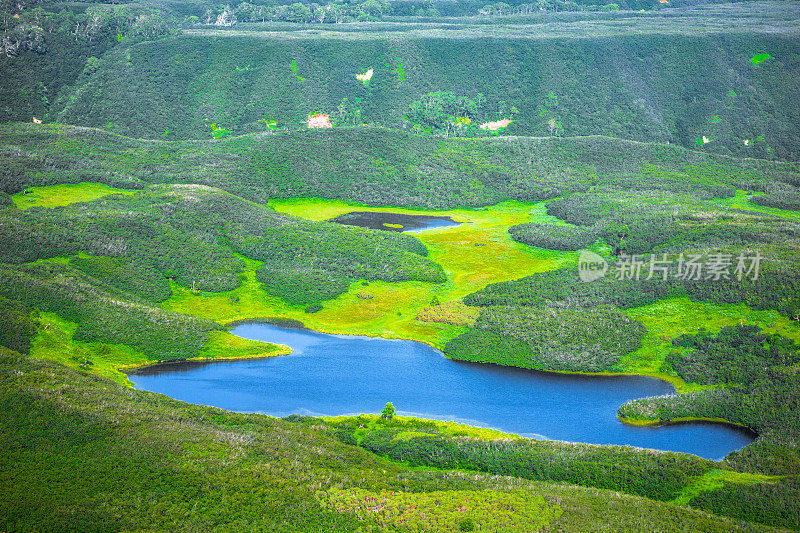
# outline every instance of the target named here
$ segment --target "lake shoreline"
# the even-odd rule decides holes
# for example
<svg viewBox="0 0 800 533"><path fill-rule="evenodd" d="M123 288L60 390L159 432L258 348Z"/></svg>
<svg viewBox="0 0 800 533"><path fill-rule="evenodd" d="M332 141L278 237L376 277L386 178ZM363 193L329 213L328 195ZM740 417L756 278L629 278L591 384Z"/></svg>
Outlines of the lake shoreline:
<svg viewBox="0 0 800 533"><path fill-rule="evenodd" d="M137 389L162 393L180 400L240 412L256 412L279 418L294 415L318 417L356 416L380 410L376 402L392 401L408 416L435 421L451 421L474 427L486 427L521 437L612 446L626 446L694 454L708 458L721 457L752 442L758 436L748 428L722 420L674 421L637 424L619 417L618 408L628 400L675 393L675 387L666 380L640 374L607 372L598 373L562 372L464 361L448 358L430 342L399 338L395 335L357 335L325 332L307 327L299 321L268 317L230 321L225 329L243 328L234 334L250 340L291 347L282 352L297 355L288 359L270 356L277 361L243 365L210 365L216 362L231 362L237 359L198 359L168 362L132 369L128 372ZM579 418L588 417L586 427L574 421L562 425L552 419L556 413L572 413ZM496 405L500 398L516 398L505 413L487 411L485 406ZM660 435L635 429L644 425L676 427ZM442 383L442 387L431 388L432 381ZM576 423L584 429L570 433ZM697 448L707 437L713 440ZM373 344L381 339L392 344ZM730 449L723 443L733 438Z"/></svg>

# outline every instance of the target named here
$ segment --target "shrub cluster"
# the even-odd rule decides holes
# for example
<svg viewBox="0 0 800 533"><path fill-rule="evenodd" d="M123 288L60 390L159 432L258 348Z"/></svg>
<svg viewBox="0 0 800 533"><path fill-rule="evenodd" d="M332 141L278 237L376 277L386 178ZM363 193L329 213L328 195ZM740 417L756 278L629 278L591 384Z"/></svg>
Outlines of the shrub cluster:
<svg viewBox="0 0 800 533"><path fill-rule="evenodd" d="M800 347L791 340L776 334L767 334L762 332L760 327L752 325L738 325L724 328L717 335L704 332L693 335L683 335L673 340L673 345L691 350L687 353L672 352L666 360L682 378L688 382L704 384L749 384L764 377L766 369L776 366L791 366L800 363Z"/></svg>
<svg viewBox="0 0 800 533"><path fill-rule="evenodd" d="M117 195L90 202L52 209L8 210L0 213L0 260L17 263L85 253L70 260L73 266L120 289L155 302L164 301L171 293L167 279L192 289L218 292L232 290L240 285L244 264L239 254L264 262L256 273L269 292L298 304L314 303L334 297L346 291L351 281L359 278L392 281L414 280L441 284L446 278L442 268L425 257L428 249L412 236L306 220L278 214L268 208L205 186L174 185L159 186L131 195Z"/></svg>
<svg viewBox="0 0 800 533"><path fill-rule="evenodd" d="M513 226L508 230L512 238L516 241L536 247L562 251L572 251L586 248L598 239L598 234L593 227L588 228L577 226L560 226L532 223L527 223Z"/></svg>
<svg viewBox="0 0 800 533"><path fill-rule="evenodd" d="M714 463L694 456L668 452L643 451L630 447L593 445L544 440L512 439L485 440L476 438L444 435L434 427L421 423L408 427L407 423L400 421L371 425L360 437L359 445L373 452L410 465L452 469L464 469L536 480L558 481L579 485L615 490L659 500L670 500L695 477L713 468ZM335 426L336 435L347 443L353 432L360 431L356 419L346 419Z"/></svg>
<svg viewBox="0 0 800 533"><path fill-rule="evenodd" d="M738 468L771 475L795 475L800 467L800 447L797 443L800 436L800 371L797 366L800 356L798 345L778 335L764 333L756 326L738 325L723 330L714 336L704 333L676 338L676 345L693 349L687 354L672 354L670 361L684 378L700 383L725 383L724 387L678 395L672 395L629 401L619 409L620 416L634 419L667 421L686 417L717 418L743 425L758 433L759 437L754 444L729 455L727 461ZM701 499L702 505L712 509L733 506L739 510L730 512L738 517L746 513L754 494L764 489L732 489L722 488L719 494L711 493ZM783 499L793 497L797 488L790 484L773 485L778 501L767 504L765 513L781 516L791 524L793 519L781 508ZM744 499L737 506L730 498L732 492L742 492Z"/></svg>
<svg viewBox="0 0 800 533"><path fill-rule="evenodd" d="M31 341L37 332L35 317L36 313L25 303L0 297L0 345L5 347L25 354L29 353L31 345Z"/></svg>
<svg viewBox="0 0 800 533"><path fill-rule="evenodd" d="M15 302L22 302L38 310L57 313L67 320L78 323L78 327L74 336L75 340L98 341L113 344L126 344L140 351L153 360L182 359L197 356L201 347L208 341L209 332L220 327L213 322L165 311L148 304L67 266L54 263L43 262L32 266L0 265L0 296ZM28 327L27 338L31 335Z"/></svg>
<svg viewBox="0 0 800 533"><path fill-rule="evenodd" d="M161 302L166 300L173 294L168 281L147 257L141 257L133 259L127 258L97 257L84 255L75 257L70 260L70 265L97 279L109 284L121 290L154 302Z"/></svg>
<svg viewBox="0 0 800 533"><path fill-rule="evenodd" d="M610 274L590 283L581 281L574 269L567 268L533 275L518 280L492 284L464 298L466 305L481 306L549 305L559 307L575 307L588 308L605 305L627 308L644 306L665 298L688 297L695 301L704 301L716 303L744 303L757 309L774 309L793 319L800 310L800 269L796 258L791 251L766 246L759 251L763 255L757 280L744 274L740 281L731 269L730 279L698 279L676 277L678 265L677 256L667 255L670 265L667 280L657 271L649 281L647 268L643 268L640 279L627 279ZM743 251L751 255L753 250L731 248L720 250L731 254L734 259ZM658 254L655 258L659 260L663 257ZM701 262L706 263L708 255ZM652 258L645 256L646 262Z"/></svg>
<svg viewBox="0 0 800 533"><path fill-rule="evenodd" d="M444 353L454 359L493 363L542 370L595 372L613 370L620 357L639 348L645 330L642 325L612 308L602 307L587 309L575 308L491 306L483 309L474 329L452 340L445 346Z"/></svg>

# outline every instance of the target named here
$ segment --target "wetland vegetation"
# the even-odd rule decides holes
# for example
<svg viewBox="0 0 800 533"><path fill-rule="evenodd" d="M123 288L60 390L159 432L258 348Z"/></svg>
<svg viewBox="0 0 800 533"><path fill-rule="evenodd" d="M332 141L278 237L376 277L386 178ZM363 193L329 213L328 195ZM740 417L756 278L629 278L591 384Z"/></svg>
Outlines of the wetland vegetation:
<svg viewBox="0 0 800 533"><path fill-rule="evenodd" d="M57 4L0 1L0 451L0 530L109 531L193 529L207 531L750 531L800 527L800 206L797 3L790 0L700 5L639 0L600 5L582 1L508 5L445 1L312 4L172 2ZM134 387L124 371L165 363L258 359L202 369L285 368L274 380L300 378L289 367L304 347L275 335L252 340L231 334L232 326L267 318L329 334L402 339L436 361L410 357L403 363L352 352L348 363L318 355L319 380L368 363L379 364L388 389L361 385L365 401L353 408L322 399L312 413L236 405L213 408L221 388L186 403ZM474 403L454 373L519 379L513 404L523 412L531 375L573 397L603 381L646 384L634 394L606 397L603 423L620 431L615 441L544 432L563 440L536 440L520 436L533 430L488 420L507 432L448 421L377 414L388 401L400 412L448 418L447 402L462 397L467 419L481 421L489 406ZM701 447L676 445L666 452L634 447L636 435L737 434L705 459ZM418 407L391 384L424 371L426 363L442 370L423 375L434 399ZM570 417L569 406L555 414L541 398L519 419ZM583 278L587 257L607 270L592 282ZM235 411L266 411L284 418Z"/></svg>

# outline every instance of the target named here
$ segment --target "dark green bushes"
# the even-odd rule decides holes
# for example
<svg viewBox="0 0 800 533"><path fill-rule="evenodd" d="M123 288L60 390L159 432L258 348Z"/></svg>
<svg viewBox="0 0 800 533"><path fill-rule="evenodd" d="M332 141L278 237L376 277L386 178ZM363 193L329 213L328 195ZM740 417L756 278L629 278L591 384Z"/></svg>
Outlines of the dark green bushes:
<svg viewBox="0 0 800 533"><path fill-rule="evenodd" d="M6 229L0 236L0 259L17 263L84 253L93 256L72 258L71 264L91 275L125 291L157 303L172 295L167 278L193 290L228 291L240 286L244 263L239 254L264 262L256 274L270 292L297 304L306 304L332 298L346 291L351 281L359 278L398 281L414 280L435 283L445 282L446 278L441 267L425 258L428 249L418 240L411 236L310 221L278 214L267 208L209 187L175 185L166 187L157 186L133 195L118 195L91 202L53 209L10 210L0 213L0 221ZM28 244L20 249L19 241Z"/></svg>
<svg viewBox="0 0 800 533"><path fill-rule="evenodd" d="M294 305L305 305L335 298L349 289L350 283L348 279L337 276L333 273L321 269L290 271L285 268L263 266L257 272L257 277L263 284L264 290L270 294L281 298Z"/></svg>
<svg viewBox="0 0 800 533"><path fill-rule="evenodd" d="M554 481L615 490L659 500L670 500L695 477L713 468L714 463L691 455L662 452L643 452L634 448L614 446L601 446L553 441L521 439L513 440L506 439L490 440L443 435L434 427L426 426L424 422L400 422L373 425L361 436L360 446L378 454L412 466L425 466L450 469L456 468L536 480ZM353 440L348 436L358 431L357 419L347 419L335 425L335 432L342 441Z"/></svg>
<svg viewBox="0 0 800 533"><path fill-rule="evenodd" d="M598 239L598 235L594 228L549 225L532 223L527 223L510 227L509 232L514 240L532 246L561 251L572 251L586 248Z"/></svg>
<svg viewBox="0 0 800 533"><path fill-rule="evenodd" d="M764 376L765 369L774 366L791 366L800 362L800 347L791 340L776 334L763 334L758 326L743 325L722 328L718 334L699 333L695 335L682 335L673 341L673 345L691 350L690 352L681 354L674 352L666 360L685 381L705 384L749 384Z"/></svg>
<svg viewBox="0 0 800 533"><path fill-rule="evenodd" d="M768 187L766 195L758 195L750 200L754 204L781 209L792 210L800 210L800 189L789 185L782 184L778 187Z"/></svg>
<svg viewBox="0 0 800 533"><path fill-rule="evenodd" d="M412 102L433 91L452 91L474 101L481 92L493 110L503 99L520 110L507 131L513 135L602 135L670 143L740 156L792 159L798 152L795 49L792 38L741 33L726 36L668 35L633 35L596 38L517 39L438 39L410 38L397 41L379 34L375 39L276 39L182 36L115 49L101 57L96 70L77 80L50 112L59 122L104 127L134 137L167 138L212 138L208 124L215 123L236 135L261 130L260 119L296 127L311 113L322 111L334 115L343 99L360 100L362 122L397 127ZM754 67L748 60L754 49L769 49L773 60ZM368 88L354 77L368 67L375 70ZM703 135L714 139L712 143L696 143Z"/></svg>
<svg viewBox="0 0 800 533"><path fill-rule="evenodd" d="M645 332L641 324L610 308L602 307L588 309L574 308L493 306L483 308L474 330L461 335L445 346L444 353L454 359L494 363L543 370L595 372L613 370L620 357L637 349Z"/></svg>
<svg viewBox="0 0 800 533"><path fill-rule="evenodd" d="M749 484L745 483L725 483L723 487L703 493L692 500L689 505L715 514L719 514L776 527L800 529L800 509L797 504L800 499L800 479L793 476L770 483Z"/></svg>
<svg viewBox="0 0 800 533"><path fill-rule="evenodd" d="M0 269L0 295L10 300L22 302L38 310L56 313L67 320L79 323L74 336L75 340L98 341L113 344L127 344L155 360L181 359L197 356L201 347L207 342L209 332L220 328L215 323L165 311L148 305L114 288L69 267L52 263L43 263L33 266L21 266L3 265Z"/></svg>
<svg viewBox="0 0 800 533"><path fill-rule="evenodd" d="M263 225L229 225L225 236L238 252L264 262L257 272L257 276L269 293L281 297L294 304L305 305L333 298L347 291L352 280L361 278L373 280L400 281L415 280L434 283L447 281L444 272L440 266L425 258L428 250L417 239L405 235L325 223L313 223L297 218L273 214L263 220Z"/></svg>
<svg viewBox="0 0 800 533"><path fill-rule="evenodd" d="M70 265L97 279L101 280L124 291L154 302L161 302L169 298L172 294L168 281L152 264L147 258L143 257L134 259L84 256L71 258Z"/></svg>
<svg viewBox="0 0 800 533"><path fill-rule="evenodd" d="M759 436L755 443L728 456L725 460L737 469L777 476L795 476L800 468L800 448L797 444L800 432L800 375L797 364L800 357L797 345L780 336L763 334L758 327L740 325L724 329L717 335L702 334L678 337L674 343L694 350L687 354L673 354L669 360L681 376L699 383L725 383L725 387L691 393L628 401L619 409L619 416L636 419L668 421L686 417L717 418L743 425L757 432ZM755 485L740 485L727 483L721 488L704 493L692 500L691 505L737 517L748 517L767 524L796 527L798 518L796 506L797 484L795 478L786 478L779 482ZM760 510L756 501L764 501Z"/></svg>
<svg viewBox="0 0 800 533"><path fill-rule="evenodd" d="M734 273L738 254L745 252L749 258L752 251L733 248L722 250L731 255L730 279L715 279L704 276L700 280L677 277L678 255L667 255L670 265L667 280L658 272L648 281L648 267L642 269L640 279L626 279L610 272L604 277L589 283L580 280L574 270L565 269L537 274L518 280L490 285L464 298L465 304L483 307L497 305L550 305L587 308L610 304L622 308L636 307L650 304L664 298L688 297L695 301L722 303L744 303L757 309L774 309L786 316L793 317L800 309L800 269L791 251L766 246L759 251L762 255L758 277L743 274L740 281ZM644 263L652 259L648 256L643 256ZM705 263L708 258L707 254L700 262ZM658 254L655 259L662 260Z"/></svg>
<svg viewBox="0 0 800 533"><path fill-rule="evenodd" d="M702 200L705 186L730 185L736 180L753 181L767 177L789 181L800 179L796 165L719 158L673 146L651 145L598 137L533 139L516 137L443 139L374 127L278 132L229 138L207 143L148 141L128 139L97 130L20 124L0 126L0 170L6 178L1 189L13 194L29 186L92 181L127 188L140 188L153 183L202 183L264 204L275 198L315 197L347 200L370 205L433 208L481 207L510 199L522 201L548 200L594 187L591 195L575 195L547 204L552 214L582 226L622 214L635 219L686 213L688 205ZM619 180L621 176L648 188L633 190ZM658 181L658 173L674 174L671 179ZM566 215L556 211L568 203L572 206Z"/></svg>
<svg viewBox="0 0 800 533"><path fill-rule="evenodd" d="M657 279L645 281L640 281L629 279L619 280L608 277L604 277L590 283L582 282L573 269L560 269L530 276L517 280L489 285L482 289L465 297L464 302L468 305L485 307L498 305L509 306L540 306L552 303L567 307L594 307L602 305L612 305L622 308L641 306L664 298L686 294L679 285L669 280L665 282Z"/></svg>
<svg viewBox="0 0 800 533"><path fill-rule="evenodd" d="M30 352L31 341L37 332L36 322L34 318L35 312L27 305L21 302L15 301L0 297L0 345L13 350L26 354Z"/></svg>
<svg viewBox="0 0 800 533"><path fill-rule="evenodd" d="M527 342L516 338L495 333L487 330L473 329L449 341L444 348L444 353L449 357L465 361L485 363L492 363L507 366L515 366L523 368L532 368L532 348Z"/></svg>

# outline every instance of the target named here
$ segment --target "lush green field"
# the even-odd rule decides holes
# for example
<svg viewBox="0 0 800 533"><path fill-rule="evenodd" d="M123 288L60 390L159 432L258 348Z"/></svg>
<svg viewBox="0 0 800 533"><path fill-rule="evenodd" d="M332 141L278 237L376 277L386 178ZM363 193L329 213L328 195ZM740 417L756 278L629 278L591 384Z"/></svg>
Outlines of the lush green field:
<svg viewBox="0 0 800 533"><path fill-rule="evenodd" d="M232 224L252 224L252 218L305 216L324 231L334 231L321 222L350 210L373 209L420 213L420 210L377 208L327 199L272 200L269 210L210 188L159 186L141 192L113 195L116 190L88 185L39 187L34 194L15 194L13 201L28 200L25 212L10 208L7 223L38 228L55 223L67 240L48 239L35 258L14 258L9 244L3 274L25 282L3 283L6 298L19 298L42 311L25 320L25 310L14 306L12 299L4 307L15 325L5 334L34 357L53 360L80 371L124 383L120 370L164 358L162 335L165 340L172 329L160 332L145 317L157 317L161 312L200 329L182 328L182 335L169 340L185 358L266 357L286 352L282 348L238 339L212 326L249 318L278 317L299 320L316 329L338 333L359 333L421 340L448 351L453 342L476 331L521 332L516 341L562 345L579 353L593 343L594 334L612 342L591 367L550 366L558 370L633 372L667 378L699 403L684 405L665 417L679 420L687 417L734 420L759 431L760 438L724 463L693 464L686 456L657 456L655 462L648 452L598 447L561 449L559 443L535 443L486 431L423 421L398 422L390 431L374 419L333 419L323 423L324 431L350 446L357 446L412 466L425 465L507 475L543 482L562 481L676 502L773 525L796 525L794 510L796 448L784 439L776 439L769 417L754 419L724 410L728 397L694 396L710 386L696 383L671 362L672 339L705 326L708 331L745 321L768 331L799 340L800 331L788 308L760 299L762 311L750 305L719 302L696 287L690 296L663 300L664 287L655 292L609 280L607 285L576 285L561 274L563 268L575 268L576 254L522 245L508 229L529 222L560 227L565 223L552 214L568 217L563 204L507 202L478 210L429 211L449 216L463 224L416 234L415 240L393 235L386 246L424 247L424 258L440 266L446 277L445 283L355 279L345 293L322 302L322 310L309 314L303 303L293 303L273 293L257 277L265 262L237 253L217 256L241 262L239 274L212 292L196 288L195 278L177 275L185 261L167 269L156 252L151 270L124 270L124 254L110 263L96 252L104 242L95 228L102 213L104 227L119 227L125 213L137 213L137 223L214 231L215 223L192 217L187 202L213 213L227 247L236 242ZM495 506L511 506L526 517L526 528L535 528L555 520L577 520L591 506L584 501L556 512L545 500L530 499L532 508L523 511L513 496L474 488L428 485L431 497L391 495L393 489L361 487L361 492L338 486L312 496L314 512L330 523L331 509L357 519L375 519L379 528L422 520L430 526L452 527L453 515L445 511L450 502L475 509L475 516L490 516ZM542 300L557 303L559 291L576 291L570 298L583 298L584 305L615 301L620 310L570 314L569 308L554 308L557 321L575 328L554 333L553 324L519 311ZM793 380L779 393L774 380L758 385L756 407L782 406L780 412L792 417ZM686 212L695 215L718 211L720 203L700 197L682 204ZM603 201L636 207L646 197L609 191ZM120 330L114 306L144 310ZM75 283L94 297L95 307L75 306ZM767 231L793 224L792 217L757 219ZM383 503L387 513L369 516L359 502L372 498ZM169 246L187 257L214 257L206 249ZM124 230L119 237L136 243L154 230ZM440 511L412 519L407 510L432 505ZM626 513L609 517L614 529L630 528ZM784 235L772 245L772 250L793 249L795 242ZM633 421L645 420L634 405L623 407L622 414ZM771 504L751 515L748 509L768 493ZM607 256L613 249L600 237L591 247ZM626 343L622 352L613 343L623 320L630 332L625 330L617 340ZM606 464L628 465L605 478ZM610 355L618 361L611 368L596 365ZM552 467L552 457L572 466L556 471ZM501 463L496 463L498 439L504 444ZM593 360L584 354L575 360L582 366ZM67 204L70 200L97 198L92 202ZM166 291L143 290L166 283ZM336 229L376 238L369 232ZM87 328L92 320L109 326ZM125 338L111 336L112 332L127 331ZM524 307L508 306L523 297ZM541 285L524 280L550 279ZM521 359L506 363L530 366ZM718 225L724 216L706 220ZM782 400L765 400L776 392Z"/></svg>
<svg viewBox="0 0 800 533"><path fill-rule="evenodd" d="M777 526L796 527L798 453L795 441L797 388L793 359L771 361L768 373L746 384L710 382L696 378L711 362L687 374L686 349L674 346L679 336L744 324L799 341L800 277L796 197L800 180L797 165L714 156L669 145L644 144L603 137L556 139L502 137L491 139L441 139L374 127L254 134L209 141L140 141L95 130L56 126L4 125L1 145L6 209L2 214L2 344L123 385L127 382L120 370L167 359L241 358L280 355L285 348L237 339L224 331L224 324L255 318L292 318L320 331L416 339L442 349L451 357L555 371L645 374L671 381L683 395L625 404L620 415L631 423L693 419L728 420L758 431L758 441L722 463L697 466L690 459L606 448L561 449L559 444L503 443L503 462L496 462L498 446L483 443L498 436L475 430L444 428L416 420L388 431L373 420L354 427L351 420L320 422L324 434L407 464L463 469L543 481L562 481L686 504L729 516ZM430 484L428 496L398 496L379 483L371 488L338 486L306 501L326 520L373 520L377 528L418 523L407 509L462 503L484 517L510 505L526 516L528 529L595 513L586 501L559 510L535 498L525 511L516 498L483 488ZM643 281L604 279L586 285L575 278L577 250L587 247L613 263L621 254L736 253L757 248L765 258L759 280ZM450 216L461 225L407 235L342 227L325 221L355 209ZM446 529L458 525L451 514L429 513L423 520ZM629 514L610 516L611 528L631 529ZM386 511L374 516L360 502L378 500ZM557 471L550 467L553 456L573 466ZM337 153L350 153L349 162L333 157Z"/></svg>

